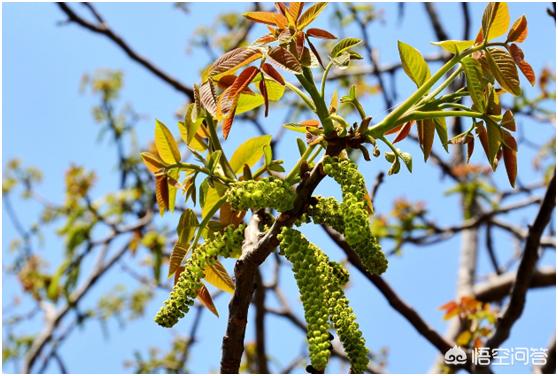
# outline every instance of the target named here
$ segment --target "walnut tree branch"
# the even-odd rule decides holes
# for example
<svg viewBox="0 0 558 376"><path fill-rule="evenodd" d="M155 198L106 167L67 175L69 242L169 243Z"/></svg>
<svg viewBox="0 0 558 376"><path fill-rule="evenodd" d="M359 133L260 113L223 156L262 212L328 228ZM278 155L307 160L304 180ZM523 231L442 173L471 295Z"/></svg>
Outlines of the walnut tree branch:
<svg viewBox="0 0 558 376"><path fill-rule="evenodd" d="M84 28L94 33L104 36L113 42L133 60L178 91L186 95L192 102L194 98L193 90L182 83L178 80L162 70L145 57L141 55L133 49L130 46L122 37L117 34L108 26L106 22L95 24L85 19L79 15L66 3L56 3L58 7L62 10L68 18L68 21L75 23ZM91 4L87 6L95 16L95 20L102 20L99 14Z"/></svg>

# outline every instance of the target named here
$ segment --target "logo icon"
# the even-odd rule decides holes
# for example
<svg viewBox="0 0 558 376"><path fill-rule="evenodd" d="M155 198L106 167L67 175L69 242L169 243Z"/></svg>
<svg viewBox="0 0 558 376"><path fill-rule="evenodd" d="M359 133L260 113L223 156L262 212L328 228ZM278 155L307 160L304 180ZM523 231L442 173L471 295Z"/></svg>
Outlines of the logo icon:
<svg viewBox="0 0 558 376"><path fill-rule="evenodd" d="M460 347L456 345L450 349L446 352L444 356L444 360L446 364L457 365L461 365L466 363L467 361L467 356L464 350Z"/></svg>

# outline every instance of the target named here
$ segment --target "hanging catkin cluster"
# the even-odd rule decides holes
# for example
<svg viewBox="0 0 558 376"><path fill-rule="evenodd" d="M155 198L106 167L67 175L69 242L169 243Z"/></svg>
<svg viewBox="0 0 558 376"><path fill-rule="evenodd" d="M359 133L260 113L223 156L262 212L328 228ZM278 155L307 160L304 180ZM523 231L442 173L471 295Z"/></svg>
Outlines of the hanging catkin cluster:
<svg viewBox="0 0 558 376"><path fill-rule="evenodd" d="M347 242L355 251L359 256L363 264L369 272L376 274L382 274L387 268L387 260L377 240L373 235L370 227L369 214L366 208L365 196L368 194L365 185L364 179L356 164L349 160L327 156L324 161L324 172L335 180L341 187L342 191L343 201L341 205L341 214L343 218L344 228L343 233Z"/></svg>
<svg viewBox="0 0 558 376"><path fill-rule="evenodd" d="M340 233L344 233L345 227L341 206L334 197L316 197L316 203L310 206L309 213L314 223L328 225Z"/></svg>
<svg viewBox="0 0 558 376"><path fill-rule="evenodd" d="M272 208L282 212L292 209L295 197L295 193L289 184L279 178L269 177L259 180L255 180L239 181L232 184L226 193L226 199L236 210L244 210L251 209L255 210L265 208Z"/></svg>
<svg viewBox="0 0 558 376"><path fill-rule="evenodd" d="M352 309L349 305L349 300L344 296L343 287L348 279L348 273L344 267L336 263L330 262L330 273L331 279L327 285L329 302L328 300L327 305L329 309L330 319L337 333L351 363L351 372L359 374L366 370L368 363L368 353L363 335L356 320L356 317Z"/></svg>
<svg viewBox="0 0 558 376"><path fill-rule="evenodd" d="M316 370L323 371L328 361L330 353L330 340L328 320L329 312L324 304L327 298L323 287L327 282L327 271L320 259L321 251L307 241L299 231L284 227L279 237L281 249L292 264L295 277L299 290L305 313L305 317L307 324L307 335L309 346L309 354L312 366Z"/></svg>
<svg viewBox="0 0 558 376"><path fill-rule="evenodd" d="M205 269L216 262L218 256L229 257L231 253L237 250L241 247L244 236L244 226L240 226L236 228L228 226L222 234L218 234L213 238L200 245L194 249L191 256L186 262L184 271L180 275L178 280L171 292L169 297L165 302L155 317L155 322L164 327L173 327L189 310L202 285L201 280L204 276Z"/></svg>
<svg viewBox="0 0 558 376"><path fill-rule="evenodd" d="M318 371L324 371L330 354L330 336L328 332L331 323L338 333L350 361L353 373L363 373L368 363L367 352L364 339L356 322L356 318L343 292L343 286L348 280L348 271L341 265L331 261L320 249L306 240L300 232L284 227L279 237L281 249L293 265L293 269L303 304L307 326L310 360L314 369Z"/></svg>

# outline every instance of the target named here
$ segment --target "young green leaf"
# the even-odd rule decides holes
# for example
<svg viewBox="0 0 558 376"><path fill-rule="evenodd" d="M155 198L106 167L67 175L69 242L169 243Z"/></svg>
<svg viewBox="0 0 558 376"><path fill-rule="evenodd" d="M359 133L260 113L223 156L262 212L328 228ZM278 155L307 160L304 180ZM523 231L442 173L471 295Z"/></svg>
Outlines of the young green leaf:
<svg viewBox="0 0 558 376"><path fill-rule="evenodd" d="M175 211L174 210L176 198L177 188L179 185L177 181L177 180L179 176L179 170L177 169L171 169L171 170L167 172L168 192L168 210L171 212Z"/></svg>
<svg viewBox="0 0 558 376"><path fill-rule="evenodd" d="M332 49L330 54L331 58L335 58L339 56L344 52L362 43L361 39L355 38L345 38L340 40L339 40Z"/></svg>
<svg viewBox="0 0 558 376"><path fill-rule="evenodd" d="M271 135L263 135L255 137L249 139L239 146L233 154L230 160L230 164L234 172L236 173L240 172L245 164L251 167L257 163L264 154L264 146L270 145L272 137Z"/></svg>
<svg viewBox="0 0 558 376"><path fill-rule="evenodd" d="M487 129L488 151L488 160L491 165L493 170L496 170L497 165L497 161L496 156L500 148L501 144L501 132L499 126L495 123L491 121L487 121Z"/></svg>
<svg viewBox="0 0 558 376"><path fill-rule="evenodd" d="M409 172L412 173L412 155L406 152L399 151L399 154Z"/></svg>
<svg viewBox="0 0 558 376"><path fill-rule="evenodd" d="M471 40L445 40L447 41L432 42L432 44L436 45L442 48L448 52L453 54L457 54L472 46L474 42Z"/></svg>
<svg viewBox="0 0 558 376"><path fill-rule="evenodd" d="M435 118L434 120L436 131L437 134L440 141L446 152L448 151L448 135L446 122L445 118Z"/></svg>
<svg viewBox="0 0 558 376"><path fill-rule="evenodd" d="M412 79L415 84L419 87L427 80L430 78L431 74L428 65L420 52L415 48L401 41L398 41L398 49L403 68L406 74Z"/></svg>
<svg viewBox="0 0 558 376"><path fill-rule="evenodd" d="M421 121L417 122L418 135L419 143L423 152L424 157L424 161L427 161L430 155L433 143L435 131L435 122L431 119L426 119Z"/></svg>
<svg viewBox="0 0 558 376"><path fill-rule="evenodd" d="M158 153L163 162L167 163L172 165L177 163L181 160L181 156L176 142L173 135L170 131L163 123L156 119L155 134L155 145Z"/></svg>
<svg viewBox="0 0 558 376"><path fill-rule="evenodd" d="M142 152L141 155L143 162L151 173L155 174L156 173L167 166L159 157L148 152Z"/></svg>
<svg viewBox="0 0 558 376"><path fill-rule="evenodd" d="M472 100L477 109L483 113L486 106L484 94L484 88L485 86L481 66L478 61L468 56L460 60L465 74L467 85L468 90Z"/></svg>
<svg viewBox="0 0 558 376"><path fill-rule="evenodd" d="M505 34L508 30L510 21L510 17L507 4L504 2L491 2L485 9L482 21L482 32L483 36L486 36L485 40L491 40Z"/></svg>

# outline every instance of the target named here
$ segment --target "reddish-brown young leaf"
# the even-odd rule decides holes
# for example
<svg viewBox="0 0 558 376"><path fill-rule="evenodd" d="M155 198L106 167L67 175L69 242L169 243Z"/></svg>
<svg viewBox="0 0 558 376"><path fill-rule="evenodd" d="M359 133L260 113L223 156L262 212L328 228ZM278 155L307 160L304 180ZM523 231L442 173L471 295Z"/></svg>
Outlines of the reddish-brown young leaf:
<svg viewBox="0 0 558 376"><path fill-rule="evenodd" d="M474 139L472 136L468 135L466 143L467 143L467 156L466 161L468 164L473 153L475 144Z"/></svg>
<svg viewBox="0 0 558 376"><path fill-rule="evenodd" d="M304 51L305 34L304 33L299 31L295 35L296 57L300 60Z"/></svg>
<svg viewBox="0 0 558 376"><path fill-rule="evenodd" d="M225 120L223 124L223 135L225 139L227 139L233 124L235 114L236 110L236 107L234 107L232 111L230 113Z"/></svg>
<svg viewBox="0 0 558 376"><path fill-rule="evenodd" d="M290 16L294 22L295 26L302 12L304 6L304 2L290 2L287 11Z"/></svg>
<svg viewBox="0 0 558 376"><path fill-rule="evenodd" d="M188 251L188 246L181 244L177 242L173 248L171 254L169 264L169 277L173 274L179 269L181 268L181 264L184 258Z"/></svg>
<svg viewBox="0 0 558 376"><path fill-rule="evenodd" d="M311 50L314 55L318 61L320 65L323 69L325 69L325 65L324 65L320 55L319 54L316 48L310 40L311 39L307 38L306 39Z"/></svg>
<svg viewBox="0 0 558 376"><path fill-rule="evenodd" d="M252 66L243 70L239 75L231 86L231 91L230 95L234 97L238 97L242 91L246 89L248 85L249 85L259 72L259 68Z"/></svg>
<svg viewBox="0 0 558 376"><path fill-rule="evenodd" d="M285 85L285 82L281 74L271 65L267 63L264 63L261 68L264 72L277 82L283 86Z"/></svg>
<svg viewBox="0 0 558 376"><path fill-rule="evenodd" d="M209 80L202 84L199 90L200 94L200 101L202 105L207 111L213 115L215 115L217 107L217 101L215 91L215 89L211 80Z"/></svg>
<svg viewBox="0 0 558 376"><path fill-rule="evenodd" d="M430 155L434 139L435 131L435 122L431 119L427 119L417 122L418 134L419 142L422 149L425 161L427 161Z"/></svg>
<svg viewBox="0 0 558 376"><path fill-rule="evenodd" d="M534 71L530 65L524 59L524 54L520 47L513 43L507 47L514 61L519 68L523 74L528 80L533 87L535 85L536 79Z"/></svg>
<svg viewBox="0 0 558 376"><path fill-rule="evenodd" d="M258 48L250 47L239 47L226 53L217 59L212 65L209 70L209 76L214 76L233 71L243 66L248 64L257 59L261 56L261 52Z"/></svg>
<svg viewBox="0 0 558 376"><path fill-rule="evenodd" d="M504 113L503 118L501 124L503 127L511 131L516 131L516 127L515 120L513 114L511 110L508 110Z"/></svg>
<svg viewBox="0 0 558 376"><path fill-rule="evenodd" d="M491 73L501 86L505 90L517 96L521 94L519 78L516 66L512 57L507 51L503 49L492 48L487 50L487 52L485 56Z"/></svg>
<svg viewBox="0 0 558 376"><path fill-rule="evenodd" d="M337 39L337 37L325 30L317 28L311 28L306 31L306 35L310 36L308 37L313 37L325 39Z"/></svg>
<svg viewBox="0 0 558 376"><path fill-rule="evenodd" d="M203 283L198 292L197 297L200 302L201 303L214 314L218 317L219 317L218 311L217 310L213 302L211 295L204 284L203 286Z"/></svg>
<svg viewBox="0 0 558 376"><path fill-rule="evenodd" d="M239 95L243 92L252 81L255 77L259 71L259 69L252 66L245 69L235 80L222 94L219 99L217 108L217 112L219 115L228 113L233 109L235 109L237 104Z"/></svg>
<svg viewBox="0 0 558 376"><path fill-rule="evenodd" d="M488 159L490 154L489 151L488 137L486 129L483 123L484 122L476 122L475 125L478 137L480 141L484 151Z"/></svg>
<svg viewBox="0 0 558 376"><path fill-rule="evenodd" d="M288 11L287 8L286 4L285 4L281 2L275 2L274 5L277 10L283 15L286 16Z"/></svg>
<svg viewBox="0 0 558 376"><path fill-rule="evenodd" d="M174 283L172 284L176 285L180 276L180 274L186 269L182 266L180 266L176 268L174 272Z"/></svg>
<svg viewBox="0 0 558 376"><path fill-rule="evenodd" d="M155 176L155 188L156 200L159 207L159 211L162 216L164 212L169 208L169 198L168 183L167 176L163 174Z"/></svg>
<svg viewBox="0 0 558 376"><path fill-rule="evenodd" d="M517 175L517 144L513 136L507 132L502 132L504 144L502 148L503 156L507 174L509 181L512 187L515 187L515 183Z"/></svg>
<svg viewBox="0 0 558 376"><path fill-rule="evenodd" d="M520 18L516 20L509 31L507 38L507 42L515 42L519 43L523 42L527 38L528 34L527 20L525 16L521 16Z"/></svg>
<svg viewBox="0 0 558 376"><path fill-rule="evenodd" d="M260 82L259 83L259 89L264 99L265 109L264 116L266 117L268 116L269 108L269 101L267 89L265 81L265 80L262 73L262 78Z"/></svg>
<svg viewBox="0 0 558 376"><path fill-rule="evenodd" d="M412 121L405 123L393 141L394 144L401 141L406 138L409 134L412 126L413 125L413 121Z"/></svg>
<svg viewBox="0 0 558 376"><path fill-rule="evenodd" d="M399 132L404 125L403 123L402 125L400 125L396 127L385 132L385 135L388 135L393 134Z"/></svg>
<svg viewBox="0 0 558 376"><path fill-rule="evenodd" d="M279 13L275 13L275 22L277 26L281 29L288 28L289 24L288 19L284 15Z"/></svg>
<svg viewBox="0 0 558 376"><path fill-rule="evenodd" d="M272 62L277 64L281 67L296 74L302 73L302 66L293 54L283 47L281 46L276 46L269 51L268 55Z"/></svg>
<svg viewBox="0 0 558 376"><path fill-rule="evenodd" d="M277 17L278 13L273 12L261 11L255 11L251 12L248 12L243 14L243 16L250 20L255 22L262 23L273 26L279 26L277 22Z"/></svg>
<svg viewBox="0 0 558 376"><path fill-rule="evenodd" d="M517 151L518 147L517 148L517 143L515 139L512 134L507 131L503 130L501 132L502 143L505 148L508 148L512 150Z"/></svg>
<svg viewBox="0 0 558 376"><path fill-rule="evenodd" d="M300 17L297 24L297 28L300 30L304 29L307 26L316 19L316 18L324 9L327 5L327 2L318 2L313 5L304 12Z"/></svg>
<svg viewBox="0 0 558 376"><path fill-rule="evenodd" d="M253 43L263 45L276 41L278 39L272 34L268 34L258 38L258 39Z"/></svg>
<svg viewBox="0 0 558 376"><path fill-rule="evenodd" d="M301 121L299 124L303 125L303 126L315 128L315 127L319 127L320 123L319 121L314 119L310 119L310 120Z"/></svg>
<svg viewBox="0 0 558 376"><path fill-rule="evenodd" d="M481 28L478 33L475 39L474 45L478 45L482 43L484 39L484 35L482 29L483 28Z"/></svg>
<svg viewBox="0 0 558 376"><path fill-rule="evenodd" d="M160 171L162 168L166 167L166 164L156 155L152 154L148 152L142 152L141 155L143 161L146 166L150 172L154 174Z"/></svg>
<svg viewBox="0 0 558 376"><path fill-rule="evenodd" d="M238 76L234 75L227 75L222 77L221 77L217 83L219 87L223 89L227 89L229 87L234 83ZM242 91L241 93L246 94L254 94L254 93L249 87L245 87Z"/></svg>
<svg viewBox="0 0 558 376"><path fill-rule="evenodd" d="M226 89L233 84L237 77L238 76L234 75L230 74L232 75L226 75L220 78L217 82L218 86L223 89Z"/></svg>
<svg viewBox="0 0 558 376"><path fill-rule="evenodd" d="M234 225L238 225L243 222L243 219L247 211L237 211L233 209L230 204L226 203L220 207L220 222L223 226Z"/></svg>

